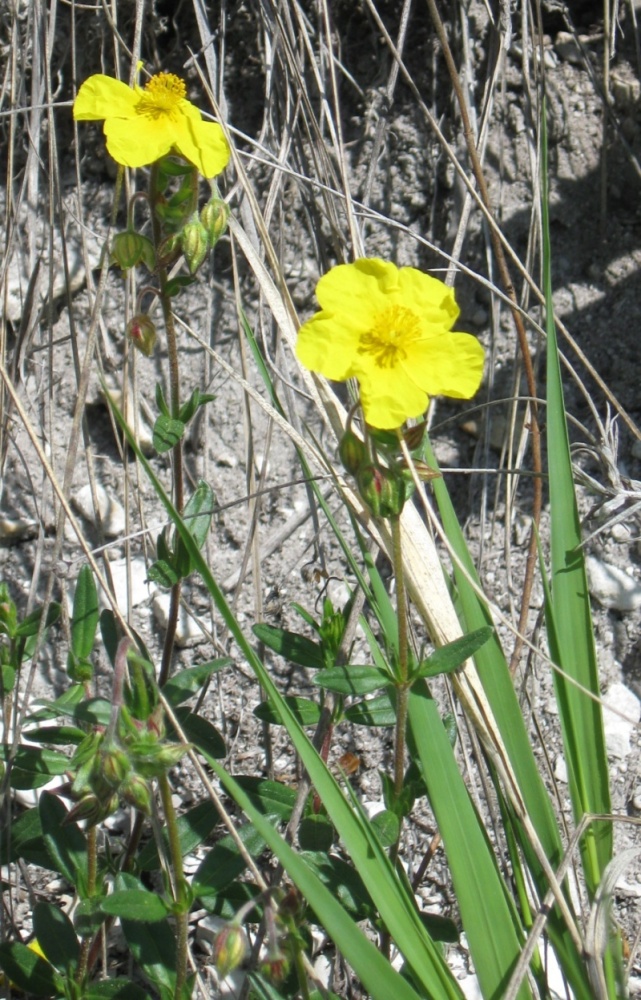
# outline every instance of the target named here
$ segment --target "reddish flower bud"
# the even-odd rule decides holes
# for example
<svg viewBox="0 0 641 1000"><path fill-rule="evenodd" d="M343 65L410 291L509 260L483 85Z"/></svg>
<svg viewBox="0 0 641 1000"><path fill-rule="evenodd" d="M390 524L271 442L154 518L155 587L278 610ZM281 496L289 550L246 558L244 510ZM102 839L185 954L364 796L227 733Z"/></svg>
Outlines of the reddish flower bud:
<svg viewBox="0 0 641 1000"><path fill-rule="evenodd" d="M153 352L157 336L155 325L147 315L143 314L136 314L127 325L127 335L135 347L143 353L146 357L150 357Z"/></svg>
<svg viewBox="0 0 641 1000"><path fill-rule="evenodd" d="M401 514L406 498L411 494L411 489L407 488L403 479L396 470L383 467L373 462L360 467L356 476L359 492L365 504L373 515L385 518Z"/></svg>

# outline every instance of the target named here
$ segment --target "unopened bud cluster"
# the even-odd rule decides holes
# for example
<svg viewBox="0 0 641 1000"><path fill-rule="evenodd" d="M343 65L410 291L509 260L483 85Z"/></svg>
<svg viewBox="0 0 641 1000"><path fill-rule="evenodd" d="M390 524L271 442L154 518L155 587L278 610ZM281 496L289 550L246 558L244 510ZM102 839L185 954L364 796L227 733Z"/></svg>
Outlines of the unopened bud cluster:
<svg viewBox="0 0 641 1000"><path fill-rule="evenodd" d="M414 484L408 471L399 467L392 458L385 465L369 452L364 442L348 428L339 445L339 455L346 470L355 477L359 493L363 501L373 516L387 518L400 515L407 500L413 494Z"/></svg>

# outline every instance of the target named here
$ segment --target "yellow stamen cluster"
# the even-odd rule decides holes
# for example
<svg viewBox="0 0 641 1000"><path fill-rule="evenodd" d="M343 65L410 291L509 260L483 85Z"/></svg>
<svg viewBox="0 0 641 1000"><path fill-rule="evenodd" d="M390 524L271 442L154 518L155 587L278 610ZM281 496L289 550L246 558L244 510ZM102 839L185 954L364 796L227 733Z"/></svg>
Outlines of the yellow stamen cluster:
<svg viewBox="0 0 641 1000"><path fill-rule="evenodd" d="M369 354L378 368L391 368L407 358L407 346L420 336L420 325L417 316L408 308L398 305L393 305L377 314L371 331L361 336L358 349L359 354Z"/></svg>

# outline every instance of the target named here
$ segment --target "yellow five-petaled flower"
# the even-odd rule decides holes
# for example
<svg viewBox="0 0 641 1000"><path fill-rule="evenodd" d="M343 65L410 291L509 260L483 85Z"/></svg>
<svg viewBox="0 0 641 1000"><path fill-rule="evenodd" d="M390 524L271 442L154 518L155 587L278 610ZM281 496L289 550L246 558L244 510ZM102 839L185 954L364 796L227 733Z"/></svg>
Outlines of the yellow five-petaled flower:
<svg viewBox="0 0 641 1000"><path fill-rule="evenodd" d="M161 73L151 77L144 88L137 85L131 88L122 82L102 74L91 76L81 85L73 107L73 115L76 120L103 120L108 152L118 164L130 167L141 167L152 163L174 150L194 165L203 177L210 178L220 173L228 163L230 154L229 147L219 124L204 121L199 110L186 99L186 86L183 80L171 73Z"/></svg>
<svg viewBox="0 0 641 1000"><path fill-rule="evenodd" d="M319 280L316 291L321 310L300 328L296 348L298 359L309 369L337 382L356 377L360 387L360 397L365 419L370 426L381 429L397 429L409 418L419 417L424 413L431 395L443 395L456 398L470 398L479 388L483 371L484 351L478 340L470 334L450 332L459 314L453 291L442 282L412 267L399 267L379 259L359 259L353 263L335 266Z"/></svg>

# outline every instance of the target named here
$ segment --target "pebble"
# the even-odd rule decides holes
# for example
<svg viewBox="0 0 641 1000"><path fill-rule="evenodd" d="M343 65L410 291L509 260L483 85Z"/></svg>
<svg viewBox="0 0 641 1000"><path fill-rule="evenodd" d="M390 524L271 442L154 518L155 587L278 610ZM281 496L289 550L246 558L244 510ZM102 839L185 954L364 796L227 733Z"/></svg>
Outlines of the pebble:
<svg viewBox="0 0 641 1000"><path fill-rule="evenodd" d="M630 753L630 739L636 726L641 718L641 703L635 694L622 683L618 682L610 686L604 696L603 714L606 745L608 754L613 757L624 758Z"/></svg>
<svg viewBox="0 0 641 1000"><path fill-rule="evenodd" d="M147 579L147 568L143 558L133 558L131 562L131 588L132 592L131 601L132 607L136 607L148 600L151 595L150 589ZM127 559L116 559L110 563L114 591L121 612L127 613L127 582L128 578L127 567Z"/></svg>
<svg viewBox="0 0 641 1000"><path fill-rule="evenodd" d="M593 556L587 556L586 561L590 593L604 608L625 612L634 611L641 606L641 585L636 579L617 567L602 561Z"/></svg>
<svg viewBox="0 0 641 1000"><path fill-rule="evenodd" d="M554 45L557 56L563 61L578 65L583 64L583 56L577 40L571 32L559 31L557 34Z"/></svg>
<svg viewBox="0 0 641 1000"><path fill-rule="evenodd" d="M567 764L564 757L561 754L556 757L554 768L554 777L560 782L567 784L568 778Z"/></svg>
<svg viewBox="0 0 641 1000"><path fill-rule="evenodd" d="M118 499L111 497L105 488L100 484L96 482L96 497L101 521L105 536L112 538L122 536L125 530L125 511ZM72 500L76 508L86 520L95 526L98 523L93 503L91 485L87 484L73 494Z"/></svg>
<svg viewBox="0 0 641 1000"><path fill-rule="evenodd" d="M181 605L179 612L175 641L177 646L183 648L197 645L206 641L206 636L198 625L197 620L187 613ZM162 629L167 629L170 602L171 598L170 594L157 592L154 597L152 606L156 620Z"/></svg>

